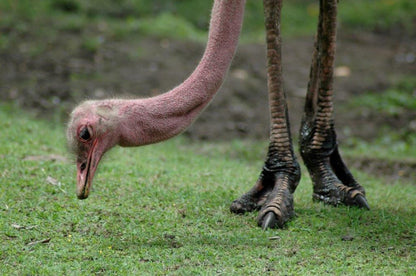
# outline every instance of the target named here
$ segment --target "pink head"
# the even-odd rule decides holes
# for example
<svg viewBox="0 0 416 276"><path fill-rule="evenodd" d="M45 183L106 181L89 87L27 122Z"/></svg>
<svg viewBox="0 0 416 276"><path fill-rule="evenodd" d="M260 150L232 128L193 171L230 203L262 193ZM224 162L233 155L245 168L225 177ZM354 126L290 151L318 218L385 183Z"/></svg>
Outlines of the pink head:
<svg viewBox="0 0 416 276"><path fill-rule="evenodd" d="M69 148L76 155L77 177L77 187L76 192L79 199L84 199L88 197L94 175L100 160L106 151L118 144L120 138L117 131L117 117L113 109L104 102L87 101L80 105L72 112L68 126L67 133L67 139Z"/></svg>
<svg viewBox="0 0 416 276"><path fill-rule="evenodd" d="M198 104L195 112L183 112L183 108L179 108L178 103L171 106L165 102L171 94L167 93L162 96L145 99L128 100L116 99L97 101L86 101L75 108L71 114L67 130L67 138L69 149L76 155L77 171L77 187L76 191L79 199L84 199L88 197L96 170L102 157L108 150L117 145L125 147L140 146L159 142L170 138L180 133L195 119L199 109L200 109Z"/></svg>

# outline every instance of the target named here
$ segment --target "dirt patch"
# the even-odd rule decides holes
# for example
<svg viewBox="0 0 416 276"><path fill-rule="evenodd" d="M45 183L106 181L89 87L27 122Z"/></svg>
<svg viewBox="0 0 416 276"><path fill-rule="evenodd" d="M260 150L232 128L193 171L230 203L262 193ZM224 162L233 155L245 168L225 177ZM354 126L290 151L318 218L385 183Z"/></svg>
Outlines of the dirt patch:
<svg viewBox="0 0 416 276"><path fill-rule="evenodd" d="M350 158L346 158L347 163L352 167L356 168L365 172L371 175L377 176L381 175L387 180L383 183L394 184L399 181L404 182L413 183L416 178L416 162L413 160L394 160L396 161L378 159L369 157L355 157L354 159Z"/></svg>
<svg viewBox="0 0 416 276"><path fill-rule="evenodd" d="M79 34L66 32L41 43L28 34L15 40L15 44L0 53L2 64L0 68L0 99L15 102L20 106L34 110L40 115L46 115L60 113L63 122L74 105L85 99L99 99L109 97L122 97L126 98L152 96L168 90L180 83L191 72L198 62L205 47L197 43L145 38L128 41L103 41L98 49L86 49L80 42ZM404 76L416 76L416 60L405 57L416 56L416 41L409 38L373 34L369 33L345 34L341 33L339 37L337 57L337 66L347 67L350 72L349 76L339 77L335 81L336 93L335 99L336 105L336 122L340 139L352 136L368 139L376 137L381 125L387 125L395 129L402 129L408 126L410 121L415 120L416 114L404 114L388 118L381 114L367 113L357 110L346 110L341 107L352 97L369 91L380 92L391 85L394 80ZM239 138L268 139L268 112L264 45L252 44L244 44L239 47L227 79L218 95L193 126L186 131L186 135L193 139L213 140L217 139L228 140ZM303 37L284 41L283 54L285 86L288 98L292 130L296 136L303 107L312 49L313 37Z"/></svg>
<svg viewBox="0 0 416 276"><path fill-rule="evenodd" d="M11 46L0 51L0 100L14 102L19 106L33 111L44 118L54 114L54 122L64 124L71 109L78 103L86 99L101 99L109 97L129 98L154 96L172 88L184 80L196 66L204 50L204 45L197 43L137 37L129 41L102 40L96 49L85 47L78 32L65 32L41 41L29 32L15 38ZM354 109L348 108L346 104L352 97L371 91L380 93L398 79L404 76L416 76L416 39L369 33L340 33L338 43L336 65L345 72L335 79L335 117L338 135L341 141L350 137L357 137L369 140L376 138L383 125L402 132L416 125L416 111L408 112L392 116L358 108ZM244 138L253 139L267 139L269 117L267 100L265 47L261 44L241 44L238 49L226 81L211 104L194 124L184 133L194 140L228 140ZM297 136L303 109L313 42L312 36L284 40L283 55L284 85L287 96L293 135ZM353 166L371 173L389 175L392 180L414 178L415 164L401 163L392 164L381 160L362 159L349 161Z"/></svg>

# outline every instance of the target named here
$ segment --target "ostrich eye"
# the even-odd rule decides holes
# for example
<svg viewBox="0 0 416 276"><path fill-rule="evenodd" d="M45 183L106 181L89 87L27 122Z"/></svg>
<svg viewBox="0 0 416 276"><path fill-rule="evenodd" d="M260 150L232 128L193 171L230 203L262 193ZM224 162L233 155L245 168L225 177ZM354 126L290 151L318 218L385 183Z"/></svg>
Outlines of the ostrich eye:
<svg viewBox="0 0 416 276"><path fill-rule="evenodd" d="M82 140L88 141L91 137L91 135L88 129L88 127L85 127L80 131L79 136Z"/></svg>

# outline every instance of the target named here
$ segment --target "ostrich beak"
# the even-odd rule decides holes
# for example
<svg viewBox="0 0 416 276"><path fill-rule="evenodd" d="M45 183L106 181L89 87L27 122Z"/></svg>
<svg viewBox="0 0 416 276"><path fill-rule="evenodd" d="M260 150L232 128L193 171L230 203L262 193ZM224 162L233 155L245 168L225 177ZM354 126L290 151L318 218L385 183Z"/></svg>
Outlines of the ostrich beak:
<svg viewBox="0 0 416 276"><path fill-rule="evenodd" d="M84 161L77 161L77 185L76 192L78 199L86 199L89 195L91 189L94 176L95 173L102 155L101 151L97 150L97 140L95 140L92 145L88 153L87 159Z"/></svg>

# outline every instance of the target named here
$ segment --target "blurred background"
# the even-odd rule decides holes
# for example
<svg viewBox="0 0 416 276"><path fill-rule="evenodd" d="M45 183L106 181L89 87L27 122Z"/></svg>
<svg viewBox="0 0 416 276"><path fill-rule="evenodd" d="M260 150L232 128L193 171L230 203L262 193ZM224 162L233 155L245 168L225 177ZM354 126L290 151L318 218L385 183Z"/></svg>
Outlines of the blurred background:
<svg viewBox="0 0 416 276"><path fill-rule="evenodd" d="M110 97L145 97L159 94L172 88L184 80L197 64L203 52L206 39L212 1L199 0L0 0L0 100L18 108L29 110L35 115L63 125L75 104L87 99L100 99ZM336 124L341 141L349 145L378 141L389 145L393 143L403 151L403 147L413 147L416 143L416 0L342 0L339 4L339 25L336 64ZM214 101L185 135L193 140L268 139L268 121L262 1L248 0L240 44L226 81ZM302 112L318 12L318 1L293 0L284 2L282 26L285 89L288 95L292 130L296 138Z"/></svg>

